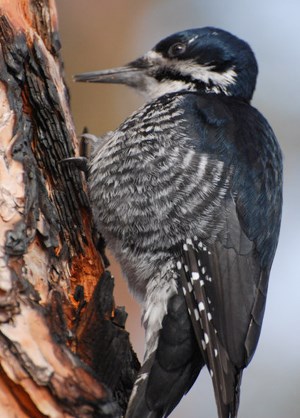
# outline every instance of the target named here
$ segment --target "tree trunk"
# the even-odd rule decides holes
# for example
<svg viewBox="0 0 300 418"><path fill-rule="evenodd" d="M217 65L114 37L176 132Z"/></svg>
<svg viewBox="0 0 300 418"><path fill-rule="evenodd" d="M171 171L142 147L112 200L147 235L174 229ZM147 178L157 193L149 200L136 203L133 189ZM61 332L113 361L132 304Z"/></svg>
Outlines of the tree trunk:
<svg viewBox="0 0 300 418"><path fill-rule="evenodd" d="M78 154L78 146L69 106L68 92L64 83L55 4L53 0L0 0L0 262L0 416L4 418L15 417L118 417L124 412L139 364L129 342L128 334L124 329L126 314L122 309L113 307L113 279L104 269L102 258L93 241L91 215L84 176L74 165L60 164L62 159Z"/></svg>

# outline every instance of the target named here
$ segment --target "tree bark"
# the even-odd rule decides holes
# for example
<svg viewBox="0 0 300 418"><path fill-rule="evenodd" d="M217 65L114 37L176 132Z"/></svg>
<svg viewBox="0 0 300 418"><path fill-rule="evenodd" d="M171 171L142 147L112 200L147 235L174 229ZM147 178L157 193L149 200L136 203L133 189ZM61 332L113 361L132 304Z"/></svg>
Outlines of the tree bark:
<svg viewBox="0 0 300 418"><path fill-rule="evenodd" d="M75 166L59 163L65 158L78 154L78 146L69 106L68 92L64 82L55 4L53 0L0 0L0 274L0 417L16 417L118 417L124 412L139 364L129 342L128 333L123 329L127 313L113 305L113 278L104 270L103 260L94 242L91 215L84 176Z"/></svg>

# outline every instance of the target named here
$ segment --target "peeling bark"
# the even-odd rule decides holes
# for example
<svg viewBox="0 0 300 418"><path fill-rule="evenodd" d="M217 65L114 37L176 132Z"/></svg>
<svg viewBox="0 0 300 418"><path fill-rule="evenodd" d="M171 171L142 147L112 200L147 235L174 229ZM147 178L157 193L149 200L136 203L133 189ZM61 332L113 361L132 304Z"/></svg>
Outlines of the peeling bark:
<svg viewBox="0 0 300 418"><path fill-rule="evenodd" d="M116 309L113 302L113 280L104 269L102 259L94 244L92 236L91 214L84 177L74 165L60 164L62 159L78 154L78 146L69 105L68 92L64 83L55 5L53 0L0 0L0 273L0 417L117 417L125 408L139 364L129 342L128 334L124 329L126 314L120 309Z"/></svg>

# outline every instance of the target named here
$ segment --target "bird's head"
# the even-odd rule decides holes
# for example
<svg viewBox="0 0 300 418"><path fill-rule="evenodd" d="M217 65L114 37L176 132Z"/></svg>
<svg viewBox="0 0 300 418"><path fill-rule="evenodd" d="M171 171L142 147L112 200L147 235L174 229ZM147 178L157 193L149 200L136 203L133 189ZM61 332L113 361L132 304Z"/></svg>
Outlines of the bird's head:
<svg viewBox="0 0 300 418"><path fill-rule="evenodd" d="M198 91L204 93L213 93L236 97L247 101L251 100L255 87L258 69L255 57L248 44L226 31L211 27L192 29L176 33L162 40L151 50L141 57L123 67L80 74L74 77L75 81L124 84L134 88L151 99L169 93L184 91Z"/></svg>

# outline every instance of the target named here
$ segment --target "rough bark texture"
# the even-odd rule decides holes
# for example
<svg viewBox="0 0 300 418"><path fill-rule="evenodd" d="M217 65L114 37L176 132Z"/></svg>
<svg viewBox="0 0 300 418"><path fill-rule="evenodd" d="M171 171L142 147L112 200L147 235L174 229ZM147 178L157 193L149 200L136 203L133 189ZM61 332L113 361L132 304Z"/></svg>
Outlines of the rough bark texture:
<svg viewBox="0 0 300 418"><path fill-rule="evenodd" d="M69 107L68 92L64 83L54 0L0 0L0 304L0 417L118 417L126 405L139 364L132 350L124 326L126 315L121 309L115 309L113 302L113 280L104 269L101 257L93 242L92 235L91 216L84 178L75 166L59 163L62 159L78 154L77 142Z"/></svg>

